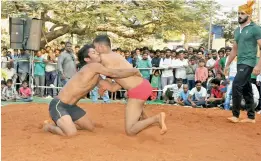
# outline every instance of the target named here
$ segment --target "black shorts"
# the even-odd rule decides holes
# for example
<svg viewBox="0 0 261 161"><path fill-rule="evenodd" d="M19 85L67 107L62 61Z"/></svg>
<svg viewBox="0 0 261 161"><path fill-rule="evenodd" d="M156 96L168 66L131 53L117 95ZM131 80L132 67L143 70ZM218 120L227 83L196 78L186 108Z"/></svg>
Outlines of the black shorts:
<svg viewBox="0 0 261 161"><path fill-rule="evenodd" d="M75 120L76 121L85 115L86 113L85 111L76 105L69 105L62 102L57 98L55 98L50 102L49 107L49 112L52 119L55 123L56 123L58 119L65 115L70 115L74 123Z"/></svg>

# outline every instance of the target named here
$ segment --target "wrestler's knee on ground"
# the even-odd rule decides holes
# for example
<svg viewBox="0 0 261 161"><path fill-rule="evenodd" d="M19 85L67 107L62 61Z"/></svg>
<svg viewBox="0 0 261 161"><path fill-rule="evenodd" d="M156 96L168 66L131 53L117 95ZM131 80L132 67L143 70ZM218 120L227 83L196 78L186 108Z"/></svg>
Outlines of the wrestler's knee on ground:
<svg viewBox="0 0 261 161"><path fill-rule="evenodd" d="M93 123L92 122L85 114L84 116L79 119L78 120L74 122L81 130L85 130L94 131L95 128Z"/></svg>
<svg viewBox="0 0 261 161"><path fill-rule="evenodd" d="M72 136L76 135L77 131L76 127L71 118L69 115L65 115L63 116L59 119L58 119L56 123L57 125L63 132L66 136Z"/></svg>

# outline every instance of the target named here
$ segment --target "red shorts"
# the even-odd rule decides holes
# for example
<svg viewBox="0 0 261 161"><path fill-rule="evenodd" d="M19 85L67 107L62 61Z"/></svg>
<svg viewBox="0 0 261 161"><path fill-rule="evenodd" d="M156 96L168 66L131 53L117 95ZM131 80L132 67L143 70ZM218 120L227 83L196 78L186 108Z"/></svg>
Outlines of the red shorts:
<svg viewBox="0 0 261 161"><path fill-rule="evenodd" d="M152 92L152 87L149 81L145 79L143 79L143 82L136 87L129 90L128 91L128 98L143 100L145 101L151 96Z"/></svg>

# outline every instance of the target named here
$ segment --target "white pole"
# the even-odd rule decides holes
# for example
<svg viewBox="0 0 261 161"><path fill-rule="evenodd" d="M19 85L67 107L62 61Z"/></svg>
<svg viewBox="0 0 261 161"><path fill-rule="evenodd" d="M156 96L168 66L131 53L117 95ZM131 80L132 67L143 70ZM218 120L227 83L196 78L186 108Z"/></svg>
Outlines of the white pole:
<svg viewBox="0 0 261 161"><path fill-rule="evenodd" d="M213 1L211 0L210 13L210 19L209 28L209 32L208 45L208 51L209 51L211 47L210 43L211 45L211 41L212 27L212 15L213 17L212 13L212 9Z"/></svg>

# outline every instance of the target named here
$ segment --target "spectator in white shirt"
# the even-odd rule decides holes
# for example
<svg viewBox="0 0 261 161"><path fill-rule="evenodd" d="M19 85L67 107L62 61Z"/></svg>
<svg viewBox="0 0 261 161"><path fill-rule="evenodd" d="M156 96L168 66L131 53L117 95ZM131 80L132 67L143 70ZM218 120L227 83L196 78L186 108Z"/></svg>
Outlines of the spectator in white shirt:
<svg viewBox="0 0 261 161"><path fill-rule="evenodd" d="M43 55L44 61L46 64L45 71L46 85L51 87L55 87L55 80L57 76L57 63L58 59L52 51L48 51L50 52ZM47 98L49 98L53 97L57 95L57 89L53 88L52 90L52 88L48 88L47 91Z"/></svg>
<svg viewBox="0 0 261 161"><path fill-rule="evenodd" d="M11 79L13 81L13 85L16 85L14 83L17 81L13 79L17 78L15 77L16 73L15 69L13 67L13 63L12 62L8 62L6 65L6 66L7 67L2 70L5 71L7 76L6 79Z"/></svg>
<svg viewBox="0 0 261 161"><path fill-rule="evenodd" d="M182 81L183 83L182 79L178 78L180 79L177 79L177 84L166 85L163 89L163 94L164 100L167 104L169 103L173 104L178 102L178 98L180 95L180 94L183 90L183 86Z"/></svg>
<svg viewBox="0 0 261 161"><path fill-rule="evenodd" d="M188 67L188 60L186 59L184 59L184 51L182 50L178 52L178 59L177 59L173 61L173 66L175 66L178 68L175 71L175 75L176 79L181 78L183 80L183 84L186 84L187 82L186 67Z"/></svg>
<svg viewBox="0 0 261 161"><path fill-rule="evenodd" d="M166 58L163 58L161 59L159 67L162 68L164 68L162 72L161 79L162 90L166 85L168 85L173 84L174 80L173 71L172 65L173 65L171 57L170 58L171 53L170 52L168 53L167 51L166 56Z"/></svg>
<svg viewBox="0 0 261 161"><path fill-rule="evenodd" d="M254 107L256 108L257 107L259 103L259 99L260 97L259 92L256 85L252 83L252 90L254 101ZM246 106L244 98L242 98L241 105L242 108L245 109L246 109L245 104Z"/></svg>
<svg viewBox="0 0 261 161"><path fill-rule="evenodd" d="M190 92L189 96L188 101L185 101L185 105L191 106L194 107L203 107L201 106L205 107L206 105L206 104L205 100L207 95L207 91L203 86L202 88L202 84L201 81L197 81L195 82L196 86L196 87L193 88Z"/></svg>
<svg viewBox="0 0 261 161"><path fill-rule="evenodd" d="M206 66L208 69L213 70L217 59L217 52L214 48L213 51L212 49L210 54L209 52L209 58L211 58L207 61ZM214 73L216 74L215 70Z"/></svg>

